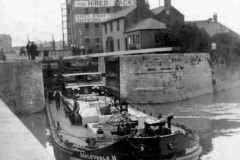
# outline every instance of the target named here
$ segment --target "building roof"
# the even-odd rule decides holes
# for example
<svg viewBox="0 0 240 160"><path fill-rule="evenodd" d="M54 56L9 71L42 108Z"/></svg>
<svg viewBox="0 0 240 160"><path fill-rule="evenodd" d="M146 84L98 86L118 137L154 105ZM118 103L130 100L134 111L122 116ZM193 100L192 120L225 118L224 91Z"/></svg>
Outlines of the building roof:
<svg viewBox="0 0 240 160"><path fill-rule="evenodd" d="M140 30L153 30L162 29L166 29L166 24L152 18L147 18L128 28L127 28L125 32L130 32Z"/></svg>
<svg viewBox="0 0 240 160"><path fill-rule="evenodd" d="M0 34L0 39L4 39L11 40L11 36L7 34Z"/></svg>
<svg viewBox="0 0 240 160"><path fill-rule="evenodd" d="M115 13L112 17L108 19L104 22L102 23L104 23L117 19L125 17L130 13L138 7L136 6L130 6L132 7L128 7L122 10Z"/></svg>
<svg viewBox="0 0 240 160"><path fill-rule="evenodd" d="M195 21L187 21L184 23L189 24L197 24L195 25L199 28L204 28L209 35L211 37L215 35L215 34L222 33L234 32L235 34L235 32L230 29L222 24L218 22L213 22L211 18L207 20Z"/></svg>
<svg viewBox="0 0 240 160"><path fill-rule="evenodd" d="M155 8L151 10L155 15L157 15L162 12L165 8L165 6L162 6Z"/></svg>
<svg viewBox="0 0 240 160"><path fill-rule="evenodd" d="M209 19L207 20L193 21L187 21L184 23L189 24L195 24L199 27L203 27L211 24L212 23L212 19Z"/></svg>
<svg viewBox="0 0 240 160"><path fill-rule="evenodd" d="M162 6L155 8L151 10L155 15L157 15L164 11L166 7L165 6ZM170 9L172 10L172 9L179 13L180 14L184 16L182 13L173 6L172 5Z"/></svg>

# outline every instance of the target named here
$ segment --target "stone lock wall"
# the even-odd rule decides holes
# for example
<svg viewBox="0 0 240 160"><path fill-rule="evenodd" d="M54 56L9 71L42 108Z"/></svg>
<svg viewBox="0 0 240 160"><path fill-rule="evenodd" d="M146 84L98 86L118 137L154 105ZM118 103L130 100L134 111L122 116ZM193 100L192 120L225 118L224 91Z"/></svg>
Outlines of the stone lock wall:
<svg viewBox="0 0 240 160"><path fill-rule="evenodd" d="M33 113L38 112L43 110L45 105L44 96L43 79L41 62L31 61L24 61L20 62L0 62L0 97L10 108L14 112L24 112Z"/></svg>
<svg viewBox="0 0 240 160"><path fill-rule="evenodd" d="M227 66L224 64L214 64L212 68L213 68L213 73L214 89L216 92L232 88L240 86L240 67L236 66Z"/></svg>
<svg viewBox="0 0 240 160"><path fill-rule="evenodd" d="M210 57L208 53L201 53L181 54L158 54L138 55L132 56L132 55L120 57L120 88L121 96L126 98L133 102L148 103L160 103L171 102L186 99L192 97L198 96L213 92L212 77L211 68L209 65L208 61Z"/></svg>

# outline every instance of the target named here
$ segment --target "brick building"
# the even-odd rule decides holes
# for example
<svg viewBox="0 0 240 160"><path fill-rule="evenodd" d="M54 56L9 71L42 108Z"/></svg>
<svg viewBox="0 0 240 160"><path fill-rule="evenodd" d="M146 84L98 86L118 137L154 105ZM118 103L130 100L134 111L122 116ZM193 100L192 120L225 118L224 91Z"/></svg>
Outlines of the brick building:
<svg viewBox="0 0 240 160"><path fill-rule="evenodd" d="M155 39L155 34L161 30L165 30L167 25L155 19L151 18L147 18L139 22L135 25L126 29L125 34L125 40L127 41L126 46L128 46L129 47L125 49L127 50L132 49L138 49L155 48L157 45Z"/></svg>
<svg viewBox="0 0 240 160"><path fill-rule="evenodd" d="M120 0L68 0L67 3L67 11L68 31L68 41L69 41L77 47L81 45L83 45L87 51L89 49L97 49L101 50L102 46L102 36L101 23L112 16L113 14L114 13L123 7L135 5L136 1L137 0L130 0L126 1Z"/></svg>
<svg viewBox="0 0 240 160"><path fill-rule="evenodd" d="M143 0L138 0L136 6L126 8L116 13L109 19L104 22L103 23L102 31L103 35L103 42L104 52L124 51L125 50L134 49L149 48L155 46L154 42L155 36L154 37L155 32L166 28L165 24L156 20L156 16L149 8L149 4Z"/></svg>
<svg viewBox="0 0 240 160"><path fill-rule="evenodd" d="M12 39L10 35L4 34L0 34L0 49L3 48L4 50L4 52L11 52L12 50Z"/></svg>
<svg viewBox="0 0 240 160"><path fill-rule="evenodd" d="M173 6L172 5L171 0L164 0L164 6L162 6L155 8L151 10L157 17L158 20L168 25L172 25L176 23L183 24L184 24L184 15Z"/></svg>

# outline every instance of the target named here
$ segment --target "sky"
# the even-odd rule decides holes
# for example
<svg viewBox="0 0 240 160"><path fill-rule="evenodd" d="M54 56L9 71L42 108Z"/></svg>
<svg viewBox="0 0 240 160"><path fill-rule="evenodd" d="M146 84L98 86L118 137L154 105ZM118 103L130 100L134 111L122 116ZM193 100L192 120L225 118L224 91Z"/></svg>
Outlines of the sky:
<svg viewBox="0 0 240 160"><path fill-rule="evenodd" d="M27 36L28 34L31 41L51 41L53 34L55 41L62 40L62 21L61 6L66 0L0 0L0 34L10 34L12 38L13 42L13 46L18 46L27 44ZM172 5L181 12L181 13L185 15L185 21L198 20L205 20L213 16L214 13L217 13L219 22L230 28L236 32L240 34L240 22L237 15L240 15L240 0L172 0ZM149 0L150 6L151 8L155 8L159 6L159 0ZM160 5L164 5L164 0L160 0Z"/></svg>

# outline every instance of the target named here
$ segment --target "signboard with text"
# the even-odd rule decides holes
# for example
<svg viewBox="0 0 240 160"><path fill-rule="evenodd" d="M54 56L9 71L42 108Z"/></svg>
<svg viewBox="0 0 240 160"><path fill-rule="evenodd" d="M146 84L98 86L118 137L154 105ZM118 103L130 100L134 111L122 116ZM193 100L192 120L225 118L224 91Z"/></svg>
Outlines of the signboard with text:
<svg viewBox="0 0 240 160"><path fill-rule="evenodd" d="M78 7L82 8L97 7L111 7L115 5L115 1L116 2L121 6L129 6L136 5L136 1L138 0L77 0L79 1L75 1L75 7L78 8Z"/></svg>
<svg viewBox="0 0 240 160"><path fill-rule="evenodd" d="M113 15L114 14L77 14L79 15L75 15L75 18L76 22L103 22L105 21Z"/></svg>

